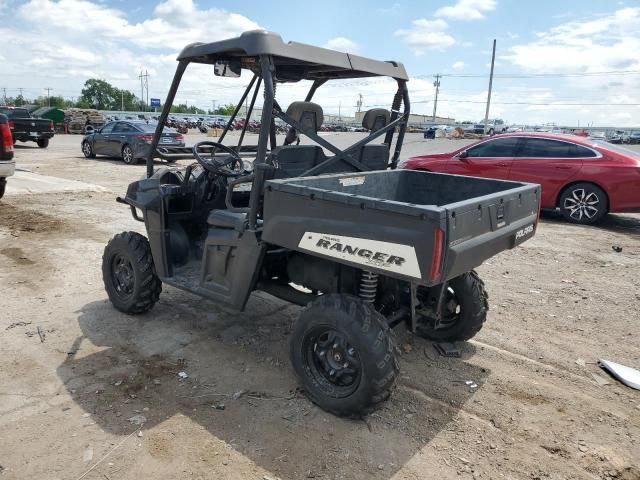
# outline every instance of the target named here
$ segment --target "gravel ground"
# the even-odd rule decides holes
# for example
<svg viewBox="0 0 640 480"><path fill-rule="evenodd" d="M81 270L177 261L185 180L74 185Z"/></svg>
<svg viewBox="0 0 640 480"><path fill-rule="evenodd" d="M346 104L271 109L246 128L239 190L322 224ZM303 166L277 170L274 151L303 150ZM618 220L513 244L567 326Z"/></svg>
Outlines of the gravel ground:
<svg viewBox="0 0 640 480"><path fill-rule="evenodd" d="M90 183L103 189L27 195L10 191L0 204L0 284L2 288L0 392L0 477L10 479L297 479L301 478L352 479L505 478L516 479L640 479L640 394L602 373L595 363L601 357L640 369L640 352L637 339L640 304L640 215L610 215L600 227L572 226L547 213L535 237L518 248L497 255L478 269L489 291L491 308L486 326L474 340L465 344L461 359L438 357L430 343L398 329L402 372L395 395L380 411L362 420L341 420L318 409L296 390L296 382L288 362L288 337L299 308L262 293L253 294L245 313L232 312L187 293L165 285L159 304L148 314L130 317L111 308L102 286L100 265L103 247L111 236L123 230L141 230L125 207L114 202L115 195L124 193L128 182L143 175L145 166L127 166L115 159L84 159L81 155L78 136L56 136L46 151L27 144L15 148L18 168L45 175ZM450 150L464 143L446 140L427 141L409 134L403 155ZM330 134L327 139L344 146L361 134ZM187 135L189 143L203 136ZM467 379L479 387L468 388Z"/></svg>

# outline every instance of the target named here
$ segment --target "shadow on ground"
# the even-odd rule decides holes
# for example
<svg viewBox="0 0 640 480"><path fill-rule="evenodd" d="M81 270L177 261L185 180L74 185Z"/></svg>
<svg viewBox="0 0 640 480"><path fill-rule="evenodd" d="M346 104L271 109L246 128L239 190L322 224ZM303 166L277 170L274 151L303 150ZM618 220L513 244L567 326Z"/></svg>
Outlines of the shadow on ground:
<svg viewBox="0 0 640 480"><path fill-rule="evenodd" d="M308 401L299 390L288 360L288 339L292 321L298 314L299 308L265 295L253 295L246 312L239 314L224 312L216 305L168 288L160 303L148 314L134 317L120 314L106 301L90 303L79 312L78 320L82 333L69 348L68 359L56 370L71 395L104 431L127 436L134 428L128 419L137 414L146 416L145 431L178 414L187 416L260 466L285 478L324 476L358 479L389 478L450 423L474 392L464 381L473 379L481 388L490 372L465 361L476 352L471 344L464 344L462 360L439 357L428 342L401 332L400 342L406 354L402 354L399 387L382 409L364 419L351 420L338 418L324 412ZM154 439L152 450L172 451L170 435ZM187 372L188 378L180 379L178 373Z"/></svg>
<svg viewBox="0 0 640 480"><path fill-rule="evenodd" d="M570 224L558 213L551 211L542 211L541 218L544 221L549 223L571 225L575 227L592 229L594 228L619 233L624 233L634 235L640 235L640 216L631 214L607 214L602 221L594 225L580 225Z"/></svg>

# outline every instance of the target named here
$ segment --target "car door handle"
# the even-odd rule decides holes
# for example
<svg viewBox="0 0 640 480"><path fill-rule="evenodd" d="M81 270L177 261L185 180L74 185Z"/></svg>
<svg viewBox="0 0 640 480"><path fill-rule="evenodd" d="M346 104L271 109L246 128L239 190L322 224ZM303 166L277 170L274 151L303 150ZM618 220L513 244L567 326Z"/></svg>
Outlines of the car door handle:
<svg viewBox="0 0 640 480"><path fill-rule="evenodd" d="M508 166L508 163L502 162L497 163L498 166L504 167Z"/></svg>
<svg viewBox="0 0 640 480"><path fill-rule="evenodd" d="M124 135L120 135L120 138L126 138L126 136Z"/></svg>
<svg viewBox="0 0 640 480"><path fill-rule="evenodd" d="M557 169L566 170L568 170L572 167L559 165L554 167Z"/></svg>

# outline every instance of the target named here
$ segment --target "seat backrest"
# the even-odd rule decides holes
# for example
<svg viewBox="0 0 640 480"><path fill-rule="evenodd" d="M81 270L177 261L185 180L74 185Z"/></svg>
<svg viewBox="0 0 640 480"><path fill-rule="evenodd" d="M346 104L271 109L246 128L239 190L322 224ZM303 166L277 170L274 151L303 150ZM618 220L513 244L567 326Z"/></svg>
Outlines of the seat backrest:
<svg viewBox="0 0 640 480"><path fill-rule="evenodd" d="M309 129L317 133L324 121L324 120L322 107L316 103L310 102L297 101L290 104L287 109L286 114L301 124L304 128Z"/></svg>
<svg viewBox="0 0 640 480"><path fill-rule="evenodd" d="M286 178L299 176L306 171L327 159L322 148L316 145L289 145L287 146L279 147L272 157L273 165L278 169L277 176Z"/></svg>
<svg viewBox="0 0 640 480"><path fill-rule="evenodd" d="M390 119L390 114L388 110L381 108L375 108L367 111L363 117L362 124L363 128L371 131L375 131L381 129L389 123Z"/></svg>

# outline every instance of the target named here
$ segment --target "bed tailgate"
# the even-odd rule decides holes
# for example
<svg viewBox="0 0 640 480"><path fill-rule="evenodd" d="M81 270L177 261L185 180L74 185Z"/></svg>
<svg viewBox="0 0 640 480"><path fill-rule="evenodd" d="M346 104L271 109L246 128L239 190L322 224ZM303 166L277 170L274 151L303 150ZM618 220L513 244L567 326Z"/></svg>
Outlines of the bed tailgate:
<svg viewBox="0 0 640 480"><path fill-rule="evenodd" d="M525 185L505 192L488 195L447 205L447 226L441 280L448 280L478 266L487 259L504 250L510 249L532 237L536 231L540 205L541 186L534 184Z"/></svg>

